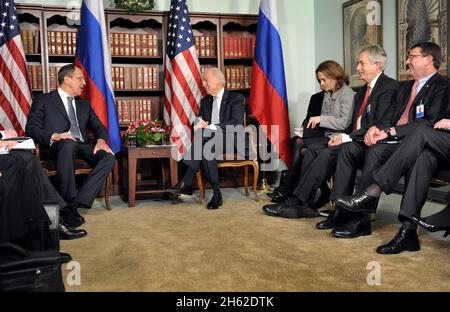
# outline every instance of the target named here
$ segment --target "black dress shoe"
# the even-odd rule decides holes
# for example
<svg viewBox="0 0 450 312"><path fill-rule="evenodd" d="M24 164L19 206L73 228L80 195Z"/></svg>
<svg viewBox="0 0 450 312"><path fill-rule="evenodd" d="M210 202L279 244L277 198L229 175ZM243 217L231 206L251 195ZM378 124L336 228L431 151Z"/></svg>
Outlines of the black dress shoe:
<svg viewBox="0 0 450 312"><path fill-rule="evenodd" d="M316 209L306 205L298 205L296 206L291 206L283 207L279 209L279 216L285 218L293 219L304 218L315 218L320 216L319 212Z"/></svg>
<svg viewBox="0 0 450 312"><path fill-rule="evenodd" d="M400 229L396 236L388 244L384 245L378 247L376 251L380 254L396 254L400 253L404 251L420 251L420 245L416 229L408 229L400 228Z"/></svg>
<svg viewBox="0 0 450 312"><path fill-rule="evenodd" d="M279 204L272 204L264 205L262 209L265 214L271 216L279 216L278 210L281 205L281 203L277 203Z"/></svg>
<svg viewBox="0 0 450 312"><path fill-rule="evenodd" d="M270 216L277 216L285 218L293 219L304 218L311 218L319 216L319 214L317 210L307 206L302 205L302 204L295 196L291 196L286 200L281 203L275 204L264 205L263 208L264 213Z"/></svg>
<svg viewBox="0 0 450 312"><path fill-rule="evenodd" d="M331 229L332 229L335 227L336 211L331 211L326 220L320 222L316 224L316 228L320 230Z"/></svg>
<svg viewBox="0 0 450 312"><path fill-rule="evenodd" d="M287 200L289 197L289 195L283 195L280 193L281 195L280 196L276 196L272 197L271 202L276 203L282 203L282 202Z"/></svg>
<svg viewBox="0 0 450 312"><path fill-rule="evenodd" d="M372 196L367 193L366 191L359 192L352 196L346 196L335 199L336 204L345 209L350 211L357 212L362 212L373 213L376 209L376 205L372 204L377 200L378 197Z"/></svg>
<svg viewBox="0 0 450 312"><path fill-rule="evenodd" d="M421 218L416 216L412 216L411 218L415 223L428 231L432 232L445 231L444 238L450 236L450 204L442 210L436 213L425 218Z"/></svg>
<svg viewBox="0 0 450 312"><path fill-rule="evenodd" d="M450 226L439 226L428 223L427 222L425 218L421 218L414 216L411 217L411 218L414 223L420 226L430 232L432 232L445 231L444 236L444 238L448 237L450 234Z"/></svg>
<svg viewBox="0 0 450 312"><path fill-rule="evenodd" d="M278 191L276 191L274 190L273 192L269 193L267 193L267 196L271 198L278 197L282 196L283 194Z"/></svg>
<svg viewBox="0 0 450 312"><path fill-rule="evenodd" d="M72 229L76 228L80 226L84 223L84 217L83 219L76 216L72 214L63 214L62 211L60 217L66 227Z"/></svg>
<svg viewBox="0 0 450 312"><path fill-rule="evenodd" d="M371 223L368 215L363 217L363 218L351 221L345 224L337 226L333 229L331 233L334 237L339 238L356 238L362 236L366 236L371 235Z"/></svg>
<svg viewBox="0 0 450 312"><path fill-rule="evenodd" d="M214 191L212 198L208 203L207 205L207 209L212 210L218 209L219 207L223 205L223 200L222 195L220 191Z"/></svg>
<svg viewBox="0 0 450 312"><path fill-rule="evenodd" d="M68 228L65 224L61 223L59 225L58 231L59 229L59 236L60 240L71 240L81 238L86 236L87 234L88 233L84 230L75 230Z"/></svg>
<svg viewBox="0 0 450 312"><path fill-rule="evenodd" d="M183 194L188 195L192 195L193 193L193 187L190 185L186 185L182 180L181 182L172 187L168 187L167 190L169 192Z"/></svg>
<svg viewBox="0 0 450 312"><path fill-rule="evenodd" d="M70 263L68 262L72 261L72 256L70 254L63 252L59 252L60 260L61 258L61 263Z"/></svg>

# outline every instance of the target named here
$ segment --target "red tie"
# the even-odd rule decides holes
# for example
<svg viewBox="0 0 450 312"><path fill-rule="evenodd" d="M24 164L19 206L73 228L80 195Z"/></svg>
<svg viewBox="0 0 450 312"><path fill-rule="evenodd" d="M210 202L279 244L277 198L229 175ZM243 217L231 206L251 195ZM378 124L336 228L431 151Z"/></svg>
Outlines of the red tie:
<svg viewBox="0 0 450 312"><path fill-rule="evenodd" d="M416 81L413 86L409 100L407 105L400 119L397 124L399 126L407 124L409 119L409 112L416 96L417 94L417 88L419 83L420 82Z"/></svg>
<svg viewBox="0 0 450 312"><path fill-rule="evenodd" d="M361 128L361 122L362 116L366 107L368 103L369 98L370 94L371 88L368 84L367 88L363 102L358 113L355 123L353 131L358 130Z"/></svg>

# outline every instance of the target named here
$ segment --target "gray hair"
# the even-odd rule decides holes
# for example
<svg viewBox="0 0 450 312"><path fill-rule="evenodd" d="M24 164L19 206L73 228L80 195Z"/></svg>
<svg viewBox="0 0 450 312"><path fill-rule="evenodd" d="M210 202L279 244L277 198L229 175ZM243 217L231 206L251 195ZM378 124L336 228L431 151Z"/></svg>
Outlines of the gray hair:
<svg viewBox="0 0 450 312"><path fill-rule="evenodd" d="M387 55L384 49L379 45L367 45L369 46L364 46L360 48L357 54L358 55L362 54L360 53L368 52L369 56L369 59L372 64L379 62L383 71L384 70L387 62Z"/></svg>
<svg viewBox="0 0 450 312"><path fill-rule="evenodd" d="M205 72L206 74L206 71L211 72L212 75L216 78L217 78L220 83L225 86L226 85L226 81L225 77L223 73L219 68L215 67L208 67Z"/></svg>

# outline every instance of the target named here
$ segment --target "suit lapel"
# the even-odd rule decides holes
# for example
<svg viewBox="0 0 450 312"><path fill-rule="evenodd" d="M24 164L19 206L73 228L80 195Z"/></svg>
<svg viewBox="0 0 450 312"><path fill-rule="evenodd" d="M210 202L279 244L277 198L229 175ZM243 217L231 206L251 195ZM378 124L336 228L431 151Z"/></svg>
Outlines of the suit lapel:
<svg viewBox="0 0 450 312"><path fill-rule="evenodd" d="M229 96L229 91L225 90L224 91L224 92L221 103L220 108L219 117L221 123L224 120L224 116Z"/></svg>
<svg viewBox="0 0 450 312"><path fill-rule="evenodd" d="M428 80L417 95L414 101L412 106L416 107L423 99L429 92L430 87L431 87L434 82L438 77L438 74L435 74Z"/></svg>
<svg viewBox="0 0 450 312"><path fill-rule="evenodd" d="M81 126L80 124L81 116L83 116L82 111L84 109L84 105L82 103L83 100L79 97L77 97L75 98L76 112L77 118L80 129L81 132Z"/></svg>
<svg viewBox="0 0 450 312"><path fill-rule="evenodd" d="M70 122L70 120L63 102L58 92L59 91L54 91L52 95L53 99L53 101L58 111Z"/></svg>

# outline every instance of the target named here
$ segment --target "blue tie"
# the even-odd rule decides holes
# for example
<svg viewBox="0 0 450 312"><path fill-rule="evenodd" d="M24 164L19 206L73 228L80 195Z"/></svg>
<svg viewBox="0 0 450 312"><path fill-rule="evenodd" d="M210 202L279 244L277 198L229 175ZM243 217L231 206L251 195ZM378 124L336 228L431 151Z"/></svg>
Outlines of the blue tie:
<svg viewBox="0 0 450 312"><path fill-rule="evenodd" d="M70 131L73 137L76 139L82 140L82 136L78 125L77 119L73 105L73 102L74 98L69 96L68 98L67 96L68 102L68 111L69 119L71 124Z"/></svg>

